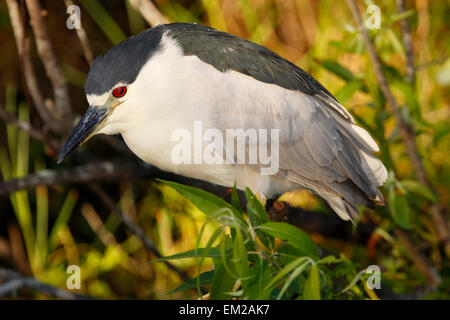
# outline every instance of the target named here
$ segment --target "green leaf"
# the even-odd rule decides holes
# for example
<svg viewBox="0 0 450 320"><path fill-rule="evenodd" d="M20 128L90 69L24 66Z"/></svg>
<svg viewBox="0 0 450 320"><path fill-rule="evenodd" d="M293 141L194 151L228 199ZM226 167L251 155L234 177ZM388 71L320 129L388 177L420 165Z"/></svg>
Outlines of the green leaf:
<svg viewBox="0 0 450 320"><path fill-rule="evenodd" d="M405 56L404 48L400 40L397 36L392 29L387 29L386 32L387 37L390 39L390 43L394 49L396 53L398 53L402 55L403 56Z"/></svg>
<svg viewBox="0 0 450 320"><path fill-rule="evenodd" d="M338 63L338 62L330 60L322 60L324 61L319 61L319 64L323 67L329 71L333 73L342 79L346 81L350 81L355 79L355 77L353 73L347 68Z"/></svg>
<svg viewBox="0 0 450 320"><path fill-rule="evenodd" d="M146 29L146 24L144 19L140 12L134 8L131 4L129 0L125 0L126 6L126 8L128 17L129 27L132 34L136 34Z"/></svg>
<svg viewBox="0 0 450 320"><path fill-rule="evenodd" d="M206 257L213 257L211 258L217 257L221 257L222 253L222 252L221 248L216 247L212 247L217 238L221 236L223 232L222 228L218 227L213 234L209 239L205 247L202 251L203 251L199 256L201 257L199 262L198 260L198 272L200 272L201 267ZM197 248L193 250L198 253L199 248L199 244L201 237L201 235L200 235L197 242ZM211 249L216 250L218 251L219 255L211 255L210 252ZM206 226L206 222L202 227L201 234L203 234L204 228ZM223 254L227 255L227 250L225 250Z"/></svg>
<svg viewBox="0 0 450 320"><path fill-rule="evenodd" d="M249 188L246 188L245 193L246 198L248 203L247 204L247 210L251 221L254 221L253 226L257 226L259 225L270 221L269 217L265 209L262 205L261 203L252 192Z"/></svg>
<svg viewBox="0 0 450 320"><path fill-rule="evenodd" d="M396 13L392 15L389 19L390 22L393 23L394 23L400 20L408 18L414 15L415 13L415 11L413 10L409 10L400 13Z"/></svg>
<svg viewBox="0 0 450 320"><path fill-rule="evenodd" d="M273 248L273 242L274 242L273 238L269 236L265 233L256 228L261 225L270 221L267 213L265 209L249 188L246 187L245 194L247 201L247 213L251 224L255 230L258 237L266 247L270 249Z"/></svg>
<svg viewBox="0 0 450 320"><path fill-rule="evenodd" d="M318 261L318 263L325 264L334 264L342 262L342 258L338 258L333 255L329 255L329 256L323 258Z"/></svg>
<svg viewBox="0 0 450 320"><path fill-rule="evenodd" d="M266 286L263 291L264 293L268 293L286 276L292 271L294 270L307 261L308 261L308 257L301 257L291 262L278 272Z"/></svg>
<svg viewBox="0 0 450 320"><path fill-rule="evenodd" d="M76 205L79 195L75 190L70 190L62 206L55 222L49 235L48 241L50 250L54 250L58 243L58 238L57 236L59 231L66 227L69 220ZM43 173L41 170L41 174Z"/></svg>
<svg viewBox="0 0 450 320"><path fill-rule="evenodd" d="M261 257L259 257L252 266L251 273L254 277L249 280L248 287L248 299L255 300L260 300L269 299L270 293L263 290L265 285L270 282L272 278L269 265L267 260L266 260Z"/></svg>
<svg viewBox="0 0 450 320"><path fill-rule="evenodd" d="M342 104L348 101L353 95L355 93L362 88L363 88L364 84L359 80L353 80L348 82L337 92L335 94L336 99Z"/></svg>
<svg viewBox="0 0 450 320"><path fill-rule="evenodd" d="M241 280L248 277L249 269L248 256L241 230L239 228L235 228L236 232L233 243L233 256L232 261L234 265L237 274Z"/></svg>
<svg viewBox="0 0 450 320"><path fill-rule="evenodd" d="M236 183L235 183L232 190L231 197L231 205L238 211L239 211L242 216L242 208L240 203L236 186Z"/></svg>
<svg viewBox="0 0 450 320"><path fill-rule="evenodd" d="M190 201L200 210L209 216L212 215L218 214L218 216L222 216L226 214L226 211L230 212L237 218L242 221L244 221L242 214L224 200L218 197L213 194L203 190L173 182L168 181L159 179L157 179L161 182L171 187L185 197Z"/></svg>
<svg viewBox="0 0 450 320"><path fill-rule="evenodd" d="M404 196L396 194L393 185L389 192L389 206L391 214L396 224L405 229L411 229L410 222L410 211L407 200Z"/></svg>
<svg viewBox="0 0 450 320"><path fill-rule="evenodd" d="M284 294L289 287L296 278L305 270L309 263L307 262L305 262L299 266L290 274L279 293L276 299L278 300L281 299Z"/></svg>
<svg viewBox="0 0 450 320"><path fill-rule="evenodd" d="M429 188L422 184L416 181L412 180L402 180L404 181L400 181L401 186L405 188L407 190L413 193L418 194L431 201L435 203L437 203L437 199L435 195Z"/></svg>
<svg viewBox="0 0 450 320"><path fill-rule="evenodd" d="M355 275L351 282L343 289L342 289L340 293L344 293L348 291L354 287L366 272L366 270L364 269Z"/></svg>
<svg viewBox="0 0 450 320"><path fill-rule="evenodd" d="M113 45L117 45L119 43L123 41L127 38L124 33L116 22L109 14L107 10L96 0L81 0L81 3L83 6L93 18L105 34L109 39Z"/></svg>
<svg viewBox="0 0 450 320"><path fill-rule="evenodd" d="M320 288L320 283L319 270L317 266L318 265L313 264L311 267L309 275L306 281L304 290L303 295L303 299L306 300L319 300L321 299Z"/></svg>
<svg viewBox="0 0 450 320"><path fill-rule="evenodd" d="M232 298L230 294L226 294L231 292L234 286L236 280L227 272L222 262L218 266L217 264L214 276L210 293L210 300L229 300Z"/></svg>
<svg viewBox="0 0 450 320"><path fill-rule="evenodd" d="M197 277L190 279L178 287L168 293L168 294L172 294L180 291L184 291L190 289L196 288L198 283L201 285L205 285L210 284L213 280L215 272L214 270L210 271L209 271L202 273Z"/></svg>
<svg viewBox="0 0 450 320"><path fill-rule="evenodd" d="M208 249L204 248L199 248L176 254L169 256L156 259L153 260L149 262L149 264L153 263L162 262L170 260L189 258L201 257L205 256L206 257L220 257L221 255L220 249L216 247L213 247Z"/></svg>
<svg viewBox="0 0 450 320"><path fill-rule="evenodd" d="M279 239L287 241L295 247L301 252L307 256L311 257L318 260L319 256L318 248L312 239L304 232L298 228L284 222L267 222L259 227L259 229L268 234Z"/></svg>

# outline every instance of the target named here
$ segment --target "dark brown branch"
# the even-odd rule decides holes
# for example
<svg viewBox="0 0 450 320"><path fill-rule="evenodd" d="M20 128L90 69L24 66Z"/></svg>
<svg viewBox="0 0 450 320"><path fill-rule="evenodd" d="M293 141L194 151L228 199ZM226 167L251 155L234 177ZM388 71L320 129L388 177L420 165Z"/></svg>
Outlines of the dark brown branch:
<svg viewBox="0 0 450 320"><path fill-rule="evenodd" d="M47 284L43 283L32 277L26 277L13 270L5 269L1 268L0 271L0 279L2 280L2 284L0 286L0 298L12 295L19 290L24 289L30 289L53 296L53 297L70 300L82 300L91 299L90 297L83 295L67 291Z"/></svg>
<svg viewBox="0 0 450 320"><path fill-rule="evenodd" d="M157 170L150 166L140 165L138 163L118 161L116 162L104 162L87 164L68 169L52 170L43 170L36 173L30 174L25 177L4 182L0 184L0 196L9 194L19 190L36 188L36 186L43 185L73 184L100 181L115 181L135 177L151 176Z"/></svg>
<svg viewBox="0 0 450 320"><path fill-rule="evenodd" d="M67 83L60 68L53 50L42 15L42 9L38 0L25 0L30 17L30 22L35 38L37 50L45 69L46 73L52 84L53 90L54 100L47 99L46 106L53 117L53 121L51 123L47 123L52 129L59 133L67 133L72 127L72 113L70 105L70 101Z"/></svg>
<svg viewBox="0 0 450 320"><path fill-rule="evenodd" d="M442 282L440 277L434 268L420 251L408 232L399 228L395 228L395 232L401 244L409 254L411 259L419 270L426 280L431 286L436 287Z"/></svg>

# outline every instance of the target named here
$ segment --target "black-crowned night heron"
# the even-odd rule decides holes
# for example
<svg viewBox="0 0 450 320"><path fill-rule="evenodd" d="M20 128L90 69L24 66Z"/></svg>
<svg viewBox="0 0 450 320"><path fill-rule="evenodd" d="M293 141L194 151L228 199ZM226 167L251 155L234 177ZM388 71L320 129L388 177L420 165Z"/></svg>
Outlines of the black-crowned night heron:
<svg viewBox="0 0 450 320"><path fill-rule="evenodd" d="M308 189L324 198L343 220L357 219L360 204L371 208L383 202L383 197L377 189L387 178L386 167L371 153L379 150L375 142L365 130L355 124L353 117L322 85L306 72L264 47L229 34L196 24L174 23L151 28L122 42L94 61L85 86L89 108L66 142L59 156L59 162L80 144L95 134L121 134L128 147L143 160L164 170L229 187L235 184L239 190L248 187L254 192L268 199L293 189ZM231 143L222 139L230 132L235 136ZM202 143L208 143L207 148L202 148Z"/></svg>

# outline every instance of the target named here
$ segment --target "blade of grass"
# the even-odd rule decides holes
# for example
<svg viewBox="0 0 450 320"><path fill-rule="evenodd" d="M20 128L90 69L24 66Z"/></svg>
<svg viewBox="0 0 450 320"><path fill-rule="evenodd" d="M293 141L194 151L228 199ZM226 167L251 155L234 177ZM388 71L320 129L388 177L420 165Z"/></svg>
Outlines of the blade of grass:
<svg viewBox="0 0 450 320"><path fill-rule="evenodd" d="M127 13L130 31L132 34L136 34L146 29L146 26L145 21L141 14L130 4L129 0L125 0L126 5Z"/></svg>
<svg viewBox="0 0 450 320"><path fill-rule="evenodd" d="M292 283L306 268L309 264L310 261L306 261L296 268L288 277L285 282L276 299L276 300L280 300L283 296L286 291Z"/></svg>
<svg viewBox="0 0 450 320"><path fill-rule="evenodd" d="M117 45L119 43L123 41L127 38L125 34L118 25L115 21L104 8L97 0L79 0L83 6L88 12L106 35L113 45Z"/></svg>
<svg viewBox="0 0 450 320"><path fill-rule="evenodd" d="M49 237L49 246L50 250L54 249L57 245L58 239L57 235L60 230L66 227L75 206L79 195L76 190L70 190L68 194L59 213L51 231Z"/></svg>
<svg viewBox="0 0 450 320"><path fill-rule="evenodd" d="M219 1L213 0L201 0L201 1L206 12L208 17L209 23L210 26L219 30L224 31L226 32L227 30L225 19L221 10Z"/></svg>
<svg viewBox="0 0 450 320"><path fill-rule="evenodd" d="M266 286L263 291L267 293L274 289L277 284L286 276L306 261L310 259L306 257L301 257L291 262L278 272Z"/></svg>

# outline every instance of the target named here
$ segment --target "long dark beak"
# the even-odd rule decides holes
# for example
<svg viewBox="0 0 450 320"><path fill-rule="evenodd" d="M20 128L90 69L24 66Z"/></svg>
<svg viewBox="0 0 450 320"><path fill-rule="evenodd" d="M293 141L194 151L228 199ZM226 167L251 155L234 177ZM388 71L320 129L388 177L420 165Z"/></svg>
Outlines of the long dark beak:
<svg viewBox="0 0 450 320"><path fill-rule="evenodd" d="M105 119L108 110L107 108L90 106L87 111L83 117L76 126L65 143L59 155L57 160L58 164L62 162L64 158L76 149L79 145L87 140L97 132L99 124Z"/></svg>

